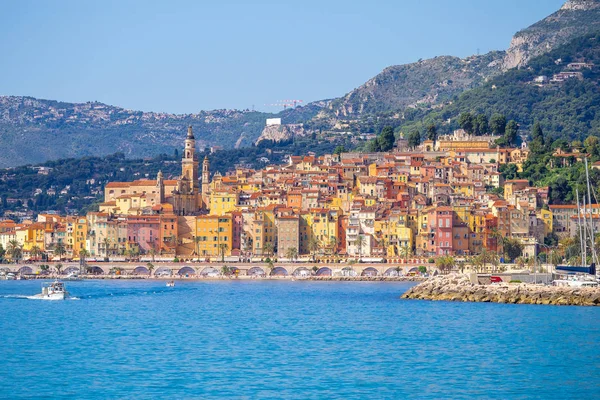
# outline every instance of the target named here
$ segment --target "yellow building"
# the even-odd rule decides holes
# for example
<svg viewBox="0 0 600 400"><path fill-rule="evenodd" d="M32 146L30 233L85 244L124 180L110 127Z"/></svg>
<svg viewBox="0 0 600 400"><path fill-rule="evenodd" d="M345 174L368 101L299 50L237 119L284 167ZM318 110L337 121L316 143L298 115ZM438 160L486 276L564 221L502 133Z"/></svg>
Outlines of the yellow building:
<svg viewBox="0 0 600 400"><path fill-rule="evenodd" d="M87 219L84 217L68 217L65 219L66 225L66 248L68 253L74 258L78 257L81 250L86 249L87 235Z"/></svg>
<svg viewBox="0 0 600 400"><path fill-rule="evenodd" d="M326 209L310 209L310 225L313 236L326 246L330 244L332 236L337 239L338 235L338 212Z"/></svg>
<svg viewBox="0 0 600 400"><path fill-rule="evenodd" d="M23 251L28 252L34 247L36 247L43 252L45 249L45 225L41 223L33 223L28 225L22 226L16 229L15 233L17 242L23 245Z"/></svg>
<svg viewBox="0 0 600 400"><path fill-rule="evenodd" d="M540 209L538 213L538 218L543 222L544 226L544 235L548 235L553 232L553 215L552 211L543 209Z"/></svg>
<svg viewBox="0 0 600 400"><path fill-rule="evenodd" d="M131 194L121 196L116 199L116 213L124 215L129 214L135 215L140 214L142 209L149 206L146 195L144 194Z"/></svg>
<svg viewBox="0 0 600 400"><path fill-rule="evenodd" d="M212 191L210 194L210 213L213 215L219 215L221 216L226 214L229 212L237 210L237 208L239 201L239 194L236 192L224 190L225 191Z"/></svg>
<svg viewBox="0 0 600 400"><path fill-rule="evenodd" d="M372 163L368 165L368 175L372 177L376 177L377 175L377 165L376 163Z"/></svg>
<svg viewBox="0 0 600 400"><path fill-rule="evenodd" d="M232 239L233 223L231 215L205 215L196 217L195 248L196 254L201 257L219 257L222 255L227 256L231 254L232 244Z"/></svg>

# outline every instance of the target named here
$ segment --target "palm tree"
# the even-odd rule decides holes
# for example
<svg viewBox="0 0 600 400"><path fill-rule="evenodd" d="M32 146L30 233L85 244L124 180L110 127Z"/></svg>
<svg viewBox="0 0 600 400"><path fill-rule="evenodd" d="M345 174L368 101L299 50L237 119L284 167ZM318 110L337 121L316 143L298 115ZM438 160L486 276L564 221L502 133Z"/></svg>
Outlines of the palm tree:
<svg viewBox="0 0 600 400"><path fill-rule="evenodd" d="M319 240L314 236L311 236L308 243L309 252L312 254L313 261L317 260L316 259L316 253L318 250L320 246Z"/></svg>
<svg viewBox="0 0 600 400"><path fill-rule="evenodd" d="M523 269L525 266L527 262L525 258L523 257L519 257L514 261L516 262L514 263L518 265L520 269Z"/></svg>
<svg viewBox="0 0 600 400"><path fill-rule="evenodd" d="M59 242L55 245L54 250L54 254L55 254L60 258L58 259L62 260L62 256L66 254L66 250L64 244L61 242Z"/></svg>
<svg viewBox="0 0 600 400"><path fill-rule="evenodd" d="M453 257L449 256L441 256L436 259L436 265L441 271L446 273L452 269L455 265L455 260Z"/></svg>
<svg viewBox="0 0 600 400"><path fill-rule="evenodd" d="M298 256L298 251L295 247L291 247L287 249L286 253L286 257L290 260L294 261Z"/></svg>
<svg viewBox="0 0 600 400"><path fill-rule="evenodd" d="M481 267L483 267L485 263L483 258L482 255L478 255L471 258L470 262L472 266L475 270L475 272L479 272Z"/></svg>
<svg viewBox="0 0 600 400"><path fill-rule="evenodd" d="M230 268L228 266L224 265L221 270L222 275L226 276L230 275Z"/></svg>
<svg viewBox="0 0 600 400"><path fill-rule="evenodd" d="M105 257L108 262L109 260L109 250L111 242L112 241L108 238L104 238L102 241L102 242L104 245Z"/></svg>
<svg viewBox="0 0 600 400"><path fill-rule="evenodd" d="M37 260L38 256L42 253L42 251L39 246L35 245L33 246L32 246L29 252L30 254L34 260Z"/></svg>
<svg viewBox="0 0 600 400"><path fill-rule="evenodd" d="M500 249L500 245L503 248L504 241L504 237L502 235L497 229L498 228L492 228L490 233L490 237L496 239L497 246L496 251L497 249L498 254L503 254L503 250L502 248L502 252Z"/></svg>
<svg viewBox="0 0 600 400"><path fill-rule="evenodd" d="M16 263L21 259L22 255L22 247L18 241L13 239L14 240L10 240L7 246L7 250L6 250L12 260Z"/></svg>
<svg viewBox="0 0 600 400"><path fill-rule="evenodd" d="M133 247L131 247L127 252L129 256L130 260L131 261L135 259L135 258L139 253L137 249Z"/></svg>
<svg viewBox="0 0 600 400"><path fill-rule="evenodd" d="M362 258L362 250L365 244L366 244L366 240L364 236L359 234L355 242L355 244L358 248L359 258L359 262Z"/></svg>
<svg viewBox="0 0 600 400"><path fill-rule="evenodd" d="M534 272L535 264L535 259L534 257L531 257L527 258L527 265L530 272Z"/></svg>
<svg viewBox="0 0 600 400"><path fill-rule="evenodd" d="M59 276L61 273L61 269L62 271L63 265L61 263L57 263L55 266L56 271L57 270Z"/></svg>
<svg viewBox="0 0 600 400"><path fill-rule="evenodd" d="M465 265L465 261L462 260L457 262L458 269L459 269L461 273L463 273Z"/></svg>
<svg viewBox="0 0 600 400"><path fill-rule="evenodd" d="M200 236L194 236L195 249L194 251L197 257L198 255L199 257L199 252L198 245L201 240L202 237Z"/></svg>
<svg viewBox="0 0 600 400"><path fill-rule="evenodd" d="M380 241L383 248L383 253L384 257L387 257L388 255L389 240L382 238Z"/></svg>
<svg viewBox="0 0 600 400"><path fill-rule="evenodd" d="M156 250L153 248L151 248L148 253L150 254L152 262L154 263L155 261Z"/></svg>
<svg viewBox="0 0 600 400"><path fill-rule="evenodd" d="M267 256L271 256L273 253L274 248L273 244L269 243L265 243L263 246L263 251Z"/></svg>
<svg viewBox="0 0 600 400"><path fill-rule="evenodd" d="M225 253L229 250L229 247L227 243L223 243L219 244L219 251L221 255L222 262L224 262Z"/></svg>
<svg viewBox="0 0 600 400"><path fill-rule="evenodd" d="M411 257L412 255L412 250L410 246L406 245L401 248L400 255L405 259L407 259Z"/></svg>
<svg viewBox="0 0 600 400"><path fill-rule="evenodd" d="M85 249L81 249L79 252L80 261L80 265L84 266L86 263L86 258L89 257L90 253Z"/></svg>
<svg viewBox="0 0 600 400"><path fill-rule="evenodd" d="M149 262L148 262L146 266L150 273L150 277L152 276L152 272L154 269L155 268L153 264Z"/></svg>
<svg viewBox="0 0 600 400"><path fill-rule="evenodd" d="M338 241L336 237L335 236L331 236L329 239L329 247L331 251L331 254L335 254L338 245Z"/></svg>

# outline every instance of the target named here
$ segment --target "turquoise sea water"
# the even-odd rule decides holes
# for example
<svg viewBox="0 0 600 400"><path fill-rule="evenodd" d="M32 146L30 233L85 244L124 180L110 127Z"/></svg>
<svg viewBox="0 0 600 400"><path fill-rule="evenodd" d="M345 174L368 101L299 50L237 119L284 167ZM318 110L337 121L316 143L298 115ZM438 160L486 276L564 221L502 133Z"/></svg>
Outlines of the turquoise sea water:
<svg viewBox="0 0 600 400"><path fill-rule="evenodd" d="M163 282L137 281L88 281L67 283L70 292L81 300L47 302L20 298L40 291L40 281L0 281L0 398L67 398L71 399L138 398L272 398L316 399L333 398L355 399L450 398L508 398L587 399L600 398L600 308L538 306L437 302L402 300L398 297L412 284L359 282L347 283L257 281L177 282L176 288L166 288Z"/></svg>

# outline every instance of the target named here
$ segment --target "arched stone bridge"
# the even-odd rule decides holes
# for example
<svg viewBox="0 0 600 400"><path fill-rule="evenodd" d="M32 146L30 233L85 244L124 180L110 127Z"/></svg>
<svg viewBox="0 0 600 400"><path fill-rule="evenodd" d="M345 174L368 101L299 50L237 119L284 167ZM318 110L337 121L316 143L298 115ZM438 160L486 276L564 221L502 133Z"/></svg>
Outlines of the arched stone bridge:
<svg viewBox="0 0 600 400"><path fill-rule="evenodd" d="M226 265L233 270L239 270L238 274L242 276L294 276L299 277L312 275L323 276L391 276L406 275L412 272L417 272L420 265L425 266L430 274L439 273L438 267L431 264L364 263L347 264L343 263L275 263L273 269L269 268L266 263L192 263L154 262L152 274L157 277L170 277L217 276L221 274L222 266ZM122 262L87 262L88 274L97 275L108 275L118 270L121 275L146 276L150 275L148 263ZM43 273L40 264L30 264L12 265L0 265L0 271L26 275ZM62 274L68 274L72 272L80 273L80 266L78 262L71 263L62 263ZM55 272L55 263L48 263L51 272Z"/></svg>

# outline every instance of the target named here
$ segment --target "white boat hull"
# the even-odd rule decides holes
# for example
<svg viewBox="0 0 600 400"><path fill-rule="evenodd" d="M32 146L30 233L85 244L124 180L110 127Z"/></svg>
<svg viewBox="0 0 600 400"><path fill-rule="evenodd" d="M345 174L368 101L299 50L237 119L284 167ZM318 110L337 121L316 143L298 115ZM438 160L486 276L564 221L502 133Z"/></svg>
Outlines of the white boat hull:
<svg viewBox="0 0 600 400"><path fill-rule="evenodd" d="M69 297L68 296L68 292L58 292L60 293L44 294L40 294L28 297L29 299L40 300L51 300L49 301L58 300L64 300Z"/></svg>

